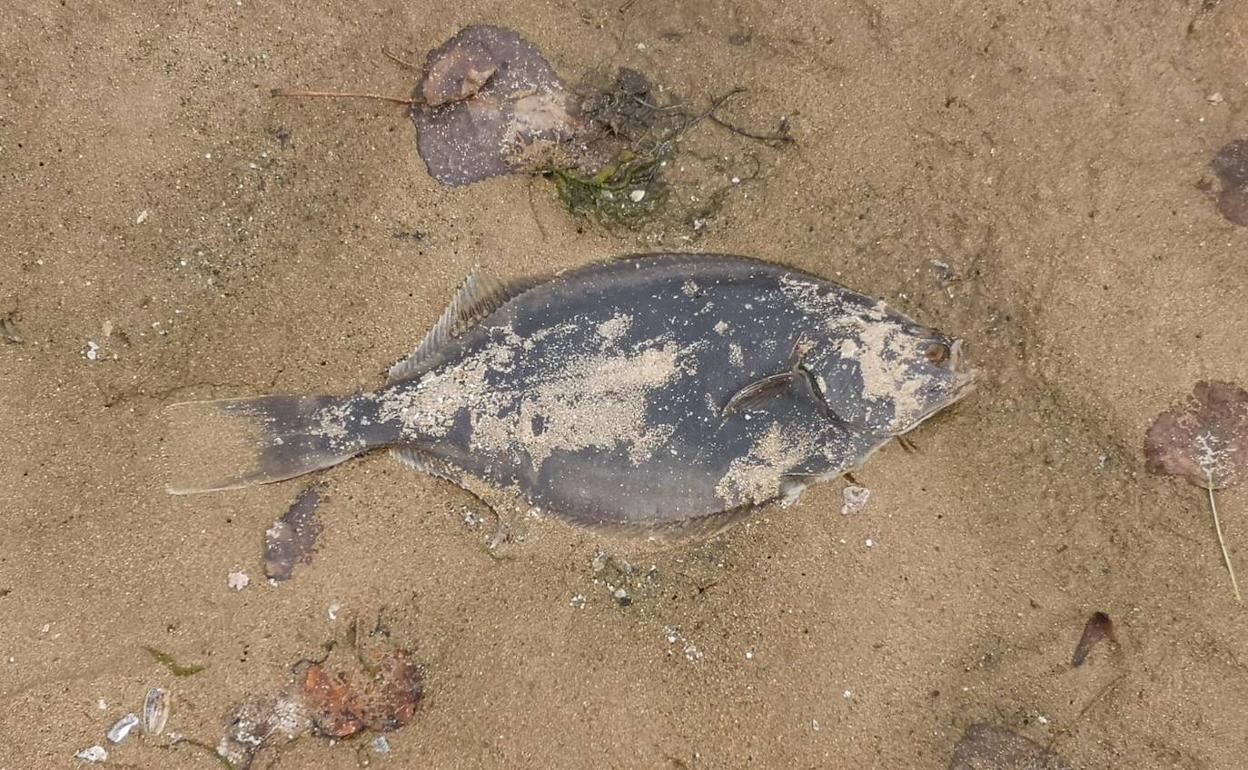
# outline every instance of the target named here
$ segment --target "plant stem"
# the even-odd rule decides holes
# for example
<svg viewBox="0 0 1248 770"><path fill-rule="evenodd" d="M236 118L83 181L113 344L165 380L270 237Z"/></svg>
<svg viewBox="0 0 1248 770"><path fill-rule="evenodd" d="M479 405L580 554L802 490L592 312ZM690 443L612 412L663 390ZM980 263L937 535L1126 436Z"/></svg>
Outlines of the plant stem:
<svg viewBox="0 0 1248 770"><path fill-rule="evenodd" d="M1207 473L1207 484L1206 488L1211 508L1216 531L1224 562L1230 576L1235 597L1239 603L1243 601L1221 528L1214 495L1214 488L1211 474Z"/></svg>
<svg viewBox="0 0 1248 770"><path fill-rule="evenodd" d="M414 100L367 93L345 92L333 92L287 89L274 89L271 95L275 97L314 97L337 98L352 98L378 100L409 106L415 105Z"/></svg>

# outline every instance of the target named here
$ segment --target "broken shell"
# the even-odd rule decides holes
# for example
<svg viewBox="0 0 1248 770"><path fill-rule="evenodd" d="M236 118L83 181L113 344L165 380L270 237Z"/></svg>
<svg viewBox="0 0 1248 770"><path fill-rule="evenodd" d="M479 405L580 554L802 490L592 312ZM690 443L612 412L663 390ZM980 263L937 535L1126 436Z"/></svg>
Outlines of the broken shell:
<svg viewBox="0 0 1248 770"><path fill-rule="evenodd" d="M75 756L78 759L90 763L97 763L106 761L108 757L107 751L101 745L95 745L78 752Z"/></svg>
<svg viewBox="0 0 1248 770"><path fill-rule="evenodd" d="M142 726L145 733L151 735L158 735L164 730L170 713L172 702L171 694L163 688L153 687L147 693L144 704Z"/></svg>
<svg viewBox="0 0 1248 770"><path fill-rule="evenodd" d="M117 744L126 739L129 734L139 723L138 717L132 713L128 713L113 724L107 732L107 739L112 743Z"/></svg>

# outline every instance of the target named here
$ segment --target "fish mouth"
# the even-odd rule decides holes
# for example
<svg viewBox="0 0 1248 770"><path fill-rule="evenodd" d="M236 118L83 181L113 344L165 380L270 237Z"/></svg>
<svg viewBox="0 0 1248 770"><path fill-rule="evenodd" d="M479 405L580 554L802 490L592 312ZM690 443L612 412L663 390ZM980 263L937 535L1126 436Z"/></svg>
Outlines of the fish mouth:
<svg viewBox="0 0 1248 770"><path fill-rule="evenodd" d="M955 377L950 399L945 406L955 403L965 397L974 389L978 371L969 365L963 351L963 340L957 339L951 343L948 367Z"/></svg>

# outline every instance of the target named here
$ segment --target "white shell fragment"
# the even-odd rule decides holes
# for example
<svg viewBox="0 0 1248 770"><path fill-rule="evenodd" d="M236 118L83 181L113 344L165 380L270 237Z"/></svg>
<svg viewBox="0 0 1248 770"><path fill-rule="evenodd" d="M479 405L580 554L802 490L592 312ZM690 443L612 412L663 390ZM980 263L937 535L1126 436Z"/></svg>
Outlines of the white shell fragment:
<svg viewBox="0 0 1248 770"><path fill-rule="evenodd" d="M154 687L148 690L144 703L142 725L144 732L149 735L159 735L164 730L171 710L172 702L171 694L165 689L158 687Z"/></svg>
<svg viewBox="0 0 1248 770"><path fill-rule="evenodd" d="M128 713L111 726L106 735L107 739L113 744L117 744L125 740L133 729L139 724L139 717L133 713Z"/></svg>
<svg viewBox="0 0 1248 770"><path fill-rule="evenodd" d="M237 571L229 574L227 578L227 586L236 591L241 591L249 585L250 581L250 577L245 572Z"/></svg>
<svg viewBox="0 0 1248 770"><path fill-rule="evenodd" d="M864 487L851 485L843 488L843 505L841 509L841 514L846 515L855 514L864 510L869 501L871 494L870 490Z"/></svg>
<svg viewBox="0 0 1248 770"><path fill-rule="evenodd" d="M101 745L94 745L79 752L74 756L81 760L90 763L96 763L106 761L108 757L107 751Z"/></svg>

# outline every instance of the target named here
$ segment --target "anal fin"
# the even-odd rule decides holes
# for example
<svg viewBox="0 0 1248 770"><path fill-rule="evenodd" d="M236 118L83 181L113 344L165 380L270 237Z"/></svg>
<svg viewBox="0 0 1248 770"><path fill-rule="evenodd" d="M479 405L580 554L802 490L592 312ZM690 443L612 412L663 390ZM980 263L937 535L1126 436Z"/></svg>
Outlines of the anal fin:
<svg viewBox="0 0 1248 770"><path fill-rule="evenodd" d="M403 464L413 469L441 479L455 483L462 486L462 474L448 463L413 446L397 446L392 449L393 455Z"/></svg>

